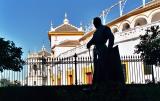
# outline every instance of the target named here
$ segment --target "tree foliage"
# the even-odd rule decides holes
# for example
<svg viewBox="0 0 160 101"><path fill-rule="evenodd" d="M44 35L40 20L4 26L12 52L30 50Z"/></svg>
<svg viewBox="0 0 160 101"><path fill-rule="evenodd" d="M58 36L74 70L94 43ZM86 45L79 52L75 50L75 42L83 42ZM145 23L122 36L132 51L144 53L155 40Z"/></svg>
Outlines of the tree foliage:
<svg viewBox="0 0 160 101"><path fill-rule="evenodd" d="M0 85L4 87L5 86L9 86L11 84L10 80L8 80L3 78L3 79L0 80Z"/></svg>
<svg viewBox="0 0 160 101"><path fill-rule="evenodd" d="M12 82L9 80L5 78L2 78L0 81L0 87L13 86L21 86L21 85L20 81L15 80Z"/></svg>
<svg viewBox="0 0 160 101"><path fill-rule="evenodd" d="M0 71L3 72L3 70L8 70L19 71L23 68L24 62L21 57L22 53L23 53L20 47L16 47L13 41L8 41L10 40L5 41L4 38L0 38Z"/></svg>
<svg viewBox="0 0 160 101"><path fill-rule="evenodd" d="M140 42L137 46L136 44L136 48L135 53L139 53L138 54L140 53L142 60L143 60L147 63L145 64L152 65L160 65L160 35L159 26L151 26L151 27L147 29L145 34L140 36Z"/></svg>

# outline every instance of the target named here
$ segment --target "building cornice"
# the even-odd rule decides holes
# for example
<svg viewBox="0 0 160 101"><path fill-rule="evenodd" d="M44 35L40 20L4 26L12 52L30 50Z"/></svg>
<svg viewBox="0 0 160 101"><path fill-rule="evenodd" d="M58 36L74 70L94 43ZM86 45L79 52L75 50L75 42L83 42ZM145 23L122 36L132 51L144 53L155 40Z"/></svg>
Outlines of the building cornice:
<svg viewBox="0 0 160 101"><path fill-rule="evenodd" d="M116 24L117 23L121 22L128 18L132 16L137 15L150 10L160 7L160 2L159 1L152 4L149 4L144 7L141 7L134 10L126 14L121 17L118 18L113 21L112 21L107 24L108 26L112 26Z"/></svg>
<svg viewBox="0 0 160 101"><path fill-rule="evenodd" d="M137 15L142 13L153 9L158 8L160 7L160 1L155 1L157 2L151 2L144 7L141 7L134 10L116 19L112 21L105 25L105 26L109 26L110 27L125 20L126 19L130 18L132 16ZM82 37L78 40L81 41L85 40L93 35L93 34L95 30L93 30L87 33Z"/></svg>
<svg viewBox="0 0 160 101"><path fill-rule="evenodd" d="M84 32L49 32L48 35L49 39L51 39L51 36L83 36L84 34Z"/></svg>

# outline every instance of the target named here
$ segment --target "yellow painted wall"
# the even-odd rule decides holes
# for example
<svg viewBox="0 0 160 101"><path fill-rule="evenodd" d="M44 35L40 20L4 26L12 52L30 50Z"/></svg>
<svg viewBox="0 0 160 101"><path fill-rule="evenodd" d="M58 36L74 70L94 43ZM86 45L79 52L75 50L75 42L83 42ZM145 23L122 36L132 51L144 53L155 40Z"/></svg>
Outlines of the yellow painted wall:
<svg viewBox="0 0 160 101"><path fill-rule="evenodd" d="M87 66L89 67L83 67L82 70L82 84L88 84L87 80L88 82L87 78L88 79L86 74L91 72L93 75L93 65L91 69L91 66ZM93 77L93 76L92 75L92 77Z"/></svg>

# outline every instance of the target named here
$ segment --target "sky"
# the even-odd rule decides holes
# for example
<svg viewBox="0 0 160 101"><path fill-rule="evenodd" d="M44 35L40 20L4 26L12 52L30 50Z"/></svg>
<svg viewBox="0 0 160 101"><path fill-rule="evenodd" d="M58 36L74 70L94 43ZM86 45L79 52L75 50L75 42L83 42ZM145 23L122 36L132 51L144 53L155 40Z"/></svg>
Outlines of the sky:
<svg viewBox="0 0 160 101"><path fill-rule="evenodd" d="M0 0L0 37L6 38L4 39L13 41L16 45L18 47L22 47L23 54L23 58L27 58L28 51L37 51L41 50L42 45L44 44L47 50L50 51L50 42L48 38L48 32L50 28L51 19L53 23L53 27L54 27L58 26L63 23L64 18L64 14L67 13L68 18L71 24L72 24L78 27L80 26L80 22L82 22L83 26L84 26L91 22L94 17L99 16L102 11L103 10L110 7L111 6L115 3L116 3L120 0ZM124 7L124 14L128 12L141 5L142 5L142 0L127 0L126 4ZM108 22L115 19L115 18L119 17L119 10L118 6L115 6L110 12L106 19L107 23ZM147 2L151 0L146 0L146 2Z"/></svg>

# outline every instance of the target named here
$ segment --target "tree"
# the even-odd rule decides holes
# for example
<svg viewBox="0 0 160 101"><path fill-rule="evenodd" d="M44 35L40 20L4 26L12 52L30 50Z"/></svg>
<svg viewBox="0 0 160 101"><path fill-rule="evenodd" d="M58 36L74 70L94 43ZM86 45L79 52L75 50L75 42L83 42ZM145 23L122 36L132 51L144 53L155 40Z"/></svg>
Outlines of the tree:
<svg viewBox="0 0 160 101"><path fill-rule="evenodd" d="M10 80L8 80L4 78L0 80L0 84L2 87L11 85L11 84Z"/></svg>
<svg viewBox="0 0 160 101"><path fill-rule="evenodd" d="M10 86L21 86L21 82L17 80L15 80L13 84Z"/></svg>
<svg viewBox="0 0 160 101"><path fill-rule="evenodd" d="M21 86L21 82L17 80L14 80L13 82L5 78L2 78L0 81L0 87L11 86Z"/></svg>
<svg viewBox="0 0 160 101"><path fill-rule="evenodd" d="M3 70L10 70L17 71L21 71L21 69L22 69L25 62L22 60L21 56L23 52L22 51L20 47L16 47L13 41L8 41L10 40L5 41L4 38L0 38L0 71L3 72Z"/></svg>
<svg viewBox="0 0 160 101"><path fill-rule="evenodd" d="M160 65L160 35L159 26L151 26L151 27L147 29L145 34L140 36L140 42L137 46L136 44L136 48L135 53L139 53L138 54L140 53L142 60L148 65Z"/></svg>

